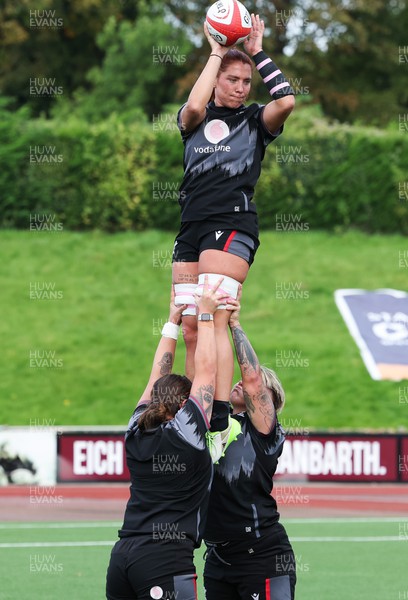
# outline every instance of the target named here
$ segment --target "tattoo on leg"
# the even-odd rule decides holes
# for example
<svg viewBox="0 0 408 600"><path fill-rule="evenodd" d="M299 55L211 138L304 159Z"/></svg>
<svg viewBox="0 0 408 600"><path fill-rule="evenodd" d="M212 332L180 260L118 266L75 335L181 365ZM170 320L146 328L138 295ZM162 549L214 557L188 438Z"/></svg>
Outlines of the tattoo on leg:
<svg viewBox="0 0 408 600"><path fill-rule="evenodd" d="M196 283L198 282L198 278L196 275L190 274L179 274L177 283Z"/></svg>
<svg viewBox="0 0 408 600"><path fill-rule="evenodd" d="M173 360L173 356L171 352L165 352L162 357L158 364L159 364L160 368L160 373L162 376L171 373L172 366Z"/></svg>

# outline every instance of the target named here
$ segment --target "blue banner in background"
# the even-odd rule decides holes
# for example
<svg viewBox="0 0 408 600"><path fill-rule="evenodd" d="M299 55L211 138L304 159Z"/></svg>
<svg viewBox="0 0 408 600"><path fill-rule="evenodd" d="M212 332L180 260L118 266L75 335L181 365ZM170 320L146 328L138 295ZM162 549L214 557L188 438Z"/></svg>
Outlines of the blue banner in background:
<svg viewBox="0 0 408 600"><path fill-rule="evenodd" d="M372 378L376 380L392 380L397 381L408 378L408 296L406 292L390 289L383 289L372 291L356 289L341 289L335 291L335 302L352 336L359 348L364 362Z"/></svg>

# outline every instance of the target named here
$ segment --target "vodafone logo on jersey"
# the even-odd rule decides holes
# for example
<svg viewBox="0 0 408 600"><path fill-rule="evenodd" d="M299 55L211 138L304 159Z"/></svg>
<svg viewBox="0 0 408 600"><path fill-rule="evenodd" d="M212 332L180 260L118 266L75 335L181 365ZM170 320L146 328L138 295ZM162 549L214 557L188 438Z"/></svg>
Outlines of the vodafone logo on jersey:
<svg viewBox="0 0 408 600"><path fill-rule="evenodd" d="M223 121L218 119L215 119L208 122L204 129L204 134L206 138L209 142L214 144L219 143L223 139L229 135L229 128L227 124Z"/></svg>
<svg viewBox="0 0 408 600"><path fill-rule="evenodd" d="M213 119L207 123L204 129L204 135L207 141L214 145L210 146L194 146L194 152L202 154L210 154L219 151L230 152L232 146L220 144L220 142L228 136L230 132L228 125L223 121L219 119Z"/></svg>

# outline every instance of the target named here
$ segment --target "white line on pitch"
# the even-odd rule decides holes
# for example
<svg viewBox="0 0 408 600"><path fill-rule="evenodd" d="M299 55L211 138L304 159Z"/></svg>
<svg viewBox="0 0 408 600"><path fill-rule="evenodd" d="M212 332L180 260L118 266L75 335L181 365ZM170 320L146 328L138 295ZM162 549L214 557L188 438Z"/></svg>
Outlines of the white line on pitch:
<svg viewBox="0 0 408 600"><path fill-rule="evenodd" d="M123 522L115 522L103 521L99 522L93 521L91 522L44 522L22 523L0 523L0 529L72 529L95 528L103 528L120 527ZM314 518L310 517L302 518L281 518L281 522L286 523L302 524L337 523L364 523L403 522L408 521L408 516L406 515L400 517L396 516L388 517L328 517Z"/></svg>
<svg viewBox="0 0 408 600"><path fill-rule="evenodd" d="M281 518L282 523L310 524L329 523L333 524L340 523L372 523L395 522L404 522L408 520L407 515L399 517L349 517L305 518Z"/></svg>
<svg viewBox="0 0 408 600"><path fill-rule="evenodd" d="M398 542L407 541L406 537L400 536L370 536L368 537L291 537L291 542L327 542L331 543L340 542L388 542ZM0 548L29 548L52 547L88 547L109 546L113 547L115 541L109 540L111 541L73 542L44 542L4 543L0 543Z"/></svg>
<svg viewBox="0 0 408 600"><path fill-rule="evenodd" d="M8 543L0 543L0 548L22 548L57 547L82 547L86 546L90 547L99 546L109 546L113 547L115 541L109 540L111 541L104 541L82 542L44 542Z"/></svg>
<svg viewBox="0 0 408 600"><path fill-rule="evenodd" d="M357 537L292 537L291 535L290 540L293 542L379 542L390 541L407 542L407 538L403 536L379 536Z"/></svg>
<svg viewBox="0 0 408 600"><path fill-rule="evenodd" d="M67 522L55 523L46 523L39 522L35 523L0 523L0 529L69 529L92 528L100 528L119 527L123 524L119 522L89 522L71 523Z"/></svg>

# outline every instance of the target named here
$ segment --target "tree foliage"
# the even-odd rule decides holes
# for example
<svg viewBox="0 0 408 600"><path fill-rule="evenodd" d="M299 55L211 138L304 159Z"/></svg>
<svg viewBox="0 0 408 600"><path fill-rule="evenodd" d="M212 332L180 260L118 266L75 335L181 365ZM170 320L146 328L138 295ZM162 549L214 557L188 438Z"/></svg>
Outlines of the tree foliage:
<svg viewBox="0 0 408 600"><path fill-rule="evenodd" d="M189 68L188 56L192 45L183 32L164 20L162 15L152 16L142 15L135 23L125 20L119 23L112 16L97 39L98 45L104 54L103 64L89 71L87 78L92 87L91 91L81 90L75 94L74 108L86 119L96 121L117 112L125 122L139 117L143 114L151 117L160 113L162 106L170 100L174 101L177 87L177 81ZM63 109L71 110L71 102L63 103Z"/></svg>
<svg viewBox="0 0 408 600"><path fill-rule="evenodd" d="M149 116L159 112L162 106L177 98L185 99L207 58L209 47L203 33L203 22L210 2L206 0L149 0L37 0L34 8L32 0L2 0L0 8L0 93L14 99L14 109L28 104L36 116L42 112L49 116L53 105L58 100L59 109L77 110L90 119L104 118L113 111L132 118L142 110ZM250 12L259 13L266 23L264 47L290 79L300 82L300 93L310 89L307 98L321 104L326 115L341 121L361 121L381 125L397 120L397 115L407 110L408 104L406 34L408 27L408 7L405 0L248 0L243 2ZM49 78L62 90L62 99L57 95L31 93L30 82L34 78ZM154 47L173 48L173 62L159 62L159 56L153 61ZM261 100L268 97L260 78L255 75L253 81L253 96Z"/></svg>
<svg viewBox="0 0 408 600"><path fill-rule="evenodd" d="M406 42L406 32L408 28L408 6L404 0L372 0L368 3L362 0L314 0L310 8L304 11L303 25L292 42L296 48L291 65L298 77L302 77L310 85L314 99L321 103L325 114L338 120L351 122L357 120L382 126L390 121L398 122L398 114L408 109L407 62L403 63L400 57Z"/></svg>
<svg viewBox="0 0 408 600"><path fill-rule="evenodd" d="M25 107L11 113L0 103L0 222L3 227L29 228L32 216L40 215L42 221L47 215L67 229L101 229L112 232L133 229L158 228L176 230L179 223L178 189L183 173L182 158L183 146L177 128L155 131L153 125L136 122L125 123L115 115L93 124L75 116L54 120L42 118L28 120ZM315 106L291 116L291 125L266 153L261 177L257 185L255 197L261 228L276 228L281 216L290 216L290 224L281 226L280 231L294 231L305 222L308 229L342 231L355 227L368 232L408 233L408 201L400 183L405 182L408 150L408 137L392 131L342 125L328 125L326 121L311 116Z"/></svg>
<svg viewBox="0 0 408 600"><path fill-rule="evenodd" d="M55 85L62 88L64 96L86 83L86 75L90 68L100 63L103 55L95 40L111 15L120 20L137 18L140 0L73 0L62 0L18 0L2 0L0 7L0 88L3 95L14 98L14 107L29 103L35 114L42 112L48 113L55 99L53 94L36 95L31 92L30 80L47 78L55 80Z"/></svg>

